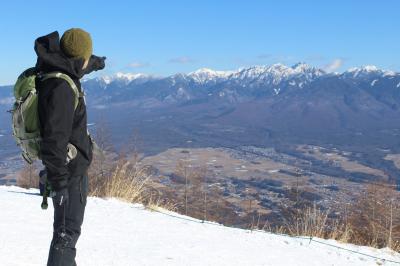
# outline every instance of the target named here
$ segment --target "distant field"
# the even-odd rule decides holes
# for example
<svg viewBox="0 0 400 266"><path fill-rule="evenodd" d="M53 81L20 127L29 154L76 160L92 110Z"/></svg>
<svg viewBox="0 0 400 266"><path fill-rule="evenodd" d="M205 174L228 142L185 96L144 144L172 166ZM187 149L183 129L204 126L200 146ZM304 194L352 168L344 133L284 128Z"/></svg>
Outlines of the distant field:
<svg viewBox="0 0 400 266"><path fill-rule="evenodd" d="M400 154L390 154L386 156L385 159L388 160L393 161L393 163L394 163L396 167L400 169Z"/></svg>
<svg viewBox="0 0 400 266"><path fill-rule="evenodd" d="M201 197L204 186L203 181L207 183L208 190L210 200L218 202L219 198L225 201L224 207L228 208L241 217L245 217L250 212L255 211L260 215L275 215L281 213L283 209L292 207L301 202L313 202L322 207L338 212L342 211L343 203L350 203L367 188L368 182L360 181L351 178L352 174L364 174L368 176L375 176L387 180L385 173L381 170L367 166L360 162L349 159L352 154L346 151L330 150L321 147L308 145L301 145L296 148L299 157L278 152L272 148L241 147L237 149L221 148L172 148L153 156L144 157L141 163L152 166L157 169L159 177L163 175L162 182L158 182L157 187L160 191L168 191L181 204L184 197L185 185L178 172L179 162L183 163L189 172L198 169L206 169L206 177L196 181L189 180L189 190L197 191L197 197ZM314 168L313 164L322 162L328 170L331 166L336 176L321 174L318 167ZM202 201L191 199L192 208L199 210L202 206ZM314 173L313 168L319 171ZM395 158L400 161L400 157ZM344 173L343 177L339 173Z"/></svg>
<svg viewBox="0 0 400 266"><path fill-rule="evenodd" d="M358 162L349 160L348 158L343 155L349 155L349 152L334 151L328 152L323 152L322 148L317 146L303 145L298 146L298 150L304 152L304 154L311 156L319 160L328 161L337 166L342 168L346 171L351 172L359 172L378 176L383 178L387 178L387 175L383 171L369 167Z"/></svg>
<svg viewBox="0 0 400 266"><path fill-rule="evenodd" d="M268 159L255 158L255 160L250 161L232 157L226 149L218 148L195 148L189 149L173 148L153 156L146 157L142 160L144 164L150 164L156 167L165 173L172 173L175 171L176 163L180 160L185 160L186 162L194 167L206 166L211 171L227 176L245 179L256 176L269 176L273 173L278 171L281 169L290 169L294 170L293 167Z"/></svg>

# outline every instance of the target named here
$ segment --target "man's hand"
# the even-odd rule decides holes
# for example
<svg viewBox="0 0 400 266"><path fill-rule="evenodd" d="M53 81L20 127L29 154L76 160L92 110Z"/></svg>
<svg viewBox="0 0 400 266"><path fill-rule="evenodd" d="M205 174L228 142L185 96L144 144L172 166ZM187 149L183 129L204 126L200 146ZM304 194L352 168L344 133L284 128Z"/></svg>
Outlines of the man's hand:
<svg viewBox="0 0 400 266"><path fill-rule="evenodd" d="M58 191L52 191L50 196L51 196L53 200L56 204L56 205L61 206L68 203L69 197L69 193L67 188L65 188Z"/></svg>
<svg viewBox="0 0 400 266"><path fill-rule="evenodd" d="M101 57L94 55L92 55L89 60L88 66L85 68L84 73L87 74L92 73L90 72L101 70L105 68L105 63L106 57Z"/></svg>
<svg viewBox="0 0 400 266"><path fill-rule="evenodd" d="M105 68L105 63L106 57L102 56L104 57L95 57L94 60L94 68L97 72L97 70L101 70Z"/></svg>

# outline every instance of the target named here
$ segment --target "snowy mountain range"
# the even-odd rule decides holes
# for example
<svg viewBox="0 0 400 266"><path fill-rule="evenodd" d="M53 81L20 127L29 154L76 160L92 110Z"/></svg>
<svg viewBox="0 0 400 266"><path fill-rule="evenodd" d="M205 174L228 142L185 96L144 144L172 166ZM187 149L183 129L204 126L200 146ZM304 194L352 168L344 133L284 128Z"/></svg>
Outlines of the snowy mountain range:
<svg viewBox="0 0 400 266"><path fill-rule="evenodd" d="M276 64L268 66L255 66L247 68L243 68L235 71L217 71L207 68L202 68L187 74L177 74L163 79L170 79L173 84L183 80L192 81L198 84L202 84L222 82L229 80L238 82L243 82L244 85L254 82L260 83L265 82L266 84L271 83L277 85L282 82L290 80L297 79L309 82L323 76L341 76L345 78L359 78L371 76L387 76L392 77L400 75L393 71L382 70L374 66L365 66L357 68L352 68L342 73L328 73L321 69L310 66L304 63L298 63L290 67L282 64ZM125 73L119 72L112 76L106 76L94 79L108 85L114 82L124 82L128 84L132 82L158 80L164 78L138 73Z"/></svg>
<svg viewBox="0 0 400 266"><path fill-rule="evenodd" d="M371 87L380 87L384 84L386 89L400 88L400 73L392 71L379 69L375 66L365 66L357 68L352 68L342 73L328 73L321 69L302 63L298 63L290 67L282 64L277 64L266 66L254 66L233 71L217 71L205 68L185 74L180 73L167 77L163 77L139 73L125 73L119 72L110 76L105 76L89 79L84 79L82 83L85 89L95 98L106 96L103 100L110 101L130 100L136 96L154 97L160 101L166 100L167 103L178 102L213 96L240 101L242 96L251 96L255 97L280 94L308 87L314 82L319 81L331 82L337 80L358 86L368 81ZM12 96L9 90L0 90L0 106L11 102L7 99ZM231 97L237 95L237 100Z"/></svg>
<svg viewBox="0 0 400 266"><path fill-rule="evenodd" d="M371 149L386 147L397 149L400 130L400 73L380 69L374 66L367 66L350 69L342 73L329 73L301 62L292 66L277 64L266 66L255 66L232 71L216 71L205 68L186 74L177 74L165 77L142 74L119 73L112 75L85 80L81 83L86 92L91 122L95 122L100 116L111 122L117 142L134 128L139 128L145 136L146 147L159 151L166 147L181 145L188 139L194 139L200 145L226 146L239 145L270 145L275 142L353 145L362 148L372 145ZM12 101L12 87L0 88L0 111L10 109ZM0 112L0 128L9 128L9 114ZM160 135L165 138L160 142Z"/></svg>
<svg viewBox="0 0 400 266"><path fill-rule="evenodd" d="M321 69L310 66L304 63L299 63L290 67L282 64L276 64L268 66L255 66L234 71L216 71L205 68L186 74L177 74L167 77L159 77L143 74L118 73L113 76L108 76L87 80L82 85L96 98L97 102L122 102L142 98L152 98L153 102L159 105L198 100L224 99L230 102L240 102L264 96L274 96L308 88L315 82L324 80L328 82L342 81L349 85L359 86L368 81L371 87L380 87L383 82L388 89L400 88L400 73L378 69L374 66L367 66L350 69L342 73L328 73ZM102 87L103 93L97 89Z"/></svg>

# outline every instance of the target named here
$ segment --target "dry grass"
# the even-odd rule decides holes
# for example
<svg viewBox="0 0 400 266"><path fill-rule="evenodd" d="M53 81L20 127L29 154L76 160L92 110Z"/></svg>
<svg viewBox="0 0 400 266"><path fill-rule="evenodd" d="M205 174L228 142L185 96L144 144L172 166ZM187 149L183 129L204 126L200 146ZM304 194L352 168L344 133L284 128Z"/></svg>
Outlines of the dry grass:
<svg viewBox="0 0 400 266"><path fill-rule="evenodd" d="M144 200L145 186L150 177L150 172L148 171L148 167L141 167L136 155L133 160L128 160L124 154L117 154L113 151L115 150L112 144L110 131L108 125L102 120L101 120L94 136L97 147L94 152L94 157L89 172L89 195L106 198L117 198L129 202L141 202Z"/></svg>
<svg viewBox="0 0 400 266"><path fill-rule="evenodd" d="M161 211L165 210L172 211L177 211L176 205L172 202L160 196L160 194L151 184L152 175L151 166L147 165L142 165L137 155L132 157L133 159L129 161L120 156L121 158L114 162L109 162L98 164L101 168L99 172L94 169L90 169L92 174L98 173L95 176L91 176L90 195L105 198L115 198L132 203L141 203L148 209L154 211ZM106 169L103 165L107 165Z"/></svg>
<svg viewBox="0 0 400 266"><path fill-rule="evenodd" d="M147 201L146 185L151 177L151 174L148 166L141 166L136 162L127 161L120 158L111 168L108 172L102 172L102 176L91 177L94 182L92 182L90 190L90 195L93 196L108 198L117 198L128 202L143 203Z"/></svg>
<svg viewBox="0 0 400 266"><path fill-rule="evenodd" d="M147 201L145 205L146 209L148 209L152 211L157 211L161 212L165 210L168 211L176 212L177 210L177 205L171 201L163 199L160 197L155 197L151 196L149 200Z"/></svg>
<svg viewBox="0 0 400 266"><path fill-rule="evenodd" d="M393 241L391 246L390 248L395 251L400 252L400 241Z"/></svg>
<svg viewBox="0 0 400 266"><path fill-rule="evenodd" d="M18 173L16 181L17 186L28 189L31 188L38 188L39 184L39 177L37 174L33 165L27 165Z"/></svg>
<svg viewBox="0 0 400 266"><path fill-rule="evenodd" d="M324 237L326 233L327 229L328 213L322 211L318 209L314 205L314 209L309 207L298 213L291 222L287 224L287 229L290 235L296 235L301 236L299 235L309 236Z"/></svg>
<svg viewBox="0 0 400 266"><path fill-rule="evenodd" d="M132 203L140 203L154 209L158 208L173 209L173 207L170 203L163 201L158 197L153 196L160 194L151 185L151 180L153 176L152 167L142 162L137 148L138 142L138 137L137 132L133 133L131 141L126 144L127 149L117 154L112 144L110 131L107 124L101 121L96 129L96 133L94 136L98 149L95 149L94 156L89 172L89 195L104 198L115 198Z"/></svg>
<svg viewBox="0 0 400 266"><path fill-rule="evenodd" d="M291 216L287 217L284 225L274 226L267 224L264 225L262 229L270 232L295 236L308 236L329 239L334 239L343 242L349 242L352 231L349 225L341 220L337 219L329 219L329 211L322 211L314 205L313 207L307 207L303 209L300 209L292 213Z"/></svg>
<svg viewBox="0 0 400 266"><path fill-rule="evenodd" d="M129 202L143 202L145 198L144 197L145 185L150 177L146 172L145 169L138 169L132 165L128 162L121 165L117 165L112 174L111 177L105 184L104 197L113 197L128 201Z"/></svg>

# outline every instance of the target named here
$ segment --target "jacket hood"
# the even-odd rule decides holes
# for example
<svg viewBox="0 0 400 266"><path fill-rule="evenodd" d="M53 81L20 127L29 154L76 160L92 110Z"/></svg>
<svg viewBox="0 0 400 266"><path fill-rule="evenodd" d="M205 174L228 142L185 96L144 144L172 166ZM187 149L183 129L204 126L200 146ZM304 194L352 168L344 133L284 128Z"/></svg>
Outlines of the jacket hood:
<svg viewBox="0 0 400 266"><path fill-rule="evenodd" d="M65 55L62 51L60 47L60 42L59 33L56 31L41 37L35 40L35 45L34 49L38 57L37 59L36 68L38 72L42 72L59 71L71 76L71 78L82 78L85 73L82 69L84 62L84 60L80 58L70 58Z"/></svg>

